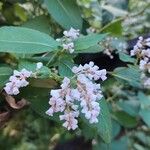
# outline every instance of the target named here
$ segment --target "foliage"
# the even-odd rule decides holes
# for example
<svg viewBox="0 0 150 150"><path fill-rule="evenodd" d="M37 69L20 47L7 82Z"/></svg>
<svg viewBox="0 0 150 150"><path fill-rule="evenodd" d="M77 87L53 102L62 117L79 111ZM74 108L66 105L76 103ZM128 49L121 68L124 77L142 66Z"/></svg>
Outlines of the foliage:
<svg viewBox="0 0 150 150"><path fill-rule="evenodd" d="M114 1L108 0L42 0L2 0L0 3L0 93L0 128L1 126L0 145L1 149L24 150L22 149L32 150L37 149L41 150L46 149L53 149L59 143L63 143L74 138L83 137L87 140L91 141L93 150L105 149L118 150L122 149L145 150L150 149L150 93L143 85L141 77L141 71L139 68L139 58L131 57L127 49L127 41L135 37L146 34L149 30L150 26L149 22L150 4L148 1L118 0ZM123 66L118 65L114 70L107 70L107 80L100 85L104 96L99 102L100 108L100 113L98 116L98 123L90 124L83 114L79 116L79 127L74 131L67 131L62 125L62 121L59 120L59 112L50 117L45 113L50 107L49 103L50 93L54 88L58 90L65 76L74 81L76 74L72 71L72 67L80 65L78 61L81 55L85 56L84 53L89 54L94 53L97 55L108 55L107 57L111 59L117 59L125 65ZM33 76L26 78L29 85L20 89L20 93L7 99L8 93L4 89L10 78L13 74L13 70L22 71L22 68L32 72ZM72 28L80 30L80 36L77 32L77 37L71 39L64 34ZM37 63L43 62L43 66L37 69ZM103 65L103 60L99 59L99 64ZM95 84L102 83L98 80ZM72 82L73 86L76 86L76 83ZM15 104L19 110L15 110ZM25 98L26 104L22 103ZM71 44L68 49L65 47ZM13 97L16 101L11 101ZM100 69L104 69L99 65Z"/></svg>

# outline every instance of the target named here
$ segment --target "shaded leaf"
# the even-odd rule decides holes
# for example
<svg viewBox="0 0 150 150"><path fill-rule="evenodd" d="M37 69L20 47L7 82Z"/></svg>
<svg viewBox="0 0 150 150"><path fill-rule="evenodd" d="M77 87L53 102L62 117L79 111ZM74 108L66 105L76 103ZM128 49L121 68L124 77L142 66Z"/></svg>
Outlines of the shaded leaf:
<svg viewBox="0 0 150 150"><path fill-rule="evenodd" d="M138 123L135 117L130 116L130 115L125 112L121 111L116 111L118 112L114 112L113 115L115 120L117 121L123 126L127 128L132 128L138 125L136 124Z"/></svg>
<svg viewBox="0 0 150 150"><path fill-rule="evenodd" d="M140 103L136 100L134 100L130 101L132 100L128 101L123 101L125 100L121 101L117 103L122 109L124 111L130 115L134 117L137 116L138 116L138 114L140 110Z"/></svg>
<svg viewBox="0 0 150 150"><path fill-rule="evenodd" d="M43 117L47 118L51 120L56 120L54 121L60 122L58 115L59 114L55 114L55 115L51 117L49 116L45 113L49 108L50 106L48 102L49 102L50 95L49 97L50 89L48 88L40 88L28 86L29 87L27 87L20 92L21 93L21 97L25 98L26 100L30 102L31 108L37 113Z"/></svg>
<svg viewBox="0 0 150 150"><path fill-rule="evenodd" d="M57 22L64 28L67 29L71 29L69 28L73 27L77 29L80 29L81 31L82 27L82 20L80 10L76 4L74 0L45 0L45 4L48 10L48 11L50 14L56 21Z"/></svg>
<svg viewBox="0 0 150 150"><path fill-rule="evenodd" d="M131 56L121 52L119 54L119 59L123 61L123 62L127 62L134 63L135 61L135 59L131 57Z"/></svg>
<svg viewBox="0 0 150 150"><path fill-rule="evenodd" d="M145 109L141 109L139 113L139 114L145 123L150 127L150 108L149 110Z"/></svg>
<svg viewBox="0 0 150 150"><path fill-rule="evenodd" d="M24 27L29 28L40 31L41 32L43 32L49 34L50 32L50 26L49 22L48 17L47 17L43 15L41 16L39 16L27 21L28 22L26 22L21 26Z"/></svg>
<svg viewBox="0 0 150 150"><path fill-rule="evenodd" d="M101 99L103 100L100 100L101 113L100 114L98 120L99 118L99 123L98 123L95 125L99 133L99 134L103 140L107 143L110 143L111 141L111 137L112 139L111 135L112 131L112 127L110 114L108 109L107 104L105 100L106 99Z"/></svg>
<svg viewBox="0 0 150 150"><path fill-rule="evenodd" d="M32 78L30 81L30 85L34 87L41 88L49 88L49 89L53 88L57 86L57 82L55 80L51 79L36 79Z"/></svg>
<svg viewBox="0 0 150 150"><path fill-rule="evenodd" d="M0 67L0 87L3 87L9 78L13 71L11 68L7 67Z"/></svg>

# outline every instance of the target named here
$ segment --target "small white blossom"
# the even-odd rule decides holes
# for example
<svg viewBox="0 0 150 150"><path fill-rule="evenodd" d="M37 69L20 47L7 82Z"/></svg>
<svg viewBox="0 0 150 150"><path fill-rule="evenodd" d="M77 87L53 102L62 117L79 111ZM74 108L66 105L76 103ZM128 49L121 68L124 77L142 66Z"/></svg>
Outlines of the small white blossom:
<svg viewBox="0 0 150 150"><path fill-rule="evenodd" d="M143 60L141 60L139 66L139 67L141 70L145 70L145 67L147 63L147 61Z"/></svg>
<svg viewBox="0 0 150 150"><path fill-rule="evenodd" d="M75 52L74 51L74 43L72 41L71 43L63 44L63 49L67 50L71 53Z"/></svg>
<svg viewBox="0 0 150 150"><path fill-rule="evenodd" d="M36 68L36 70L38 70L42 68L43 67L43 63L41 62L39 62L35 65L37 65Z"/></svg>
<svg viewBox="0 0 150 150"><path fill-rule="evenodd" d="M78 126L77 123L78 125L78 120L76 119L75 118L79 116L79 112L77 111L72 111L68 112L66 111L64 115L60 115L60 120L65 120L65 123L64 121L63 126L69 130L71 129L74 130L79 127Z"/></svg>
<svg viewBox="0 0 150 150"><path fill-rule="evenodd" d="M150 87L150 78L147 78L147 77L142 80L144 80L143 83L144 87L149 89Z"/></svg>
<svg viewBox="0 0 150 150"><path fill-rule="evenodd" d="M63 34L67 37L73 40L77 39L78 38L80 34L79 35L79 30L77 28L77 30L71 27L69 31L64 31Z"/></svg>

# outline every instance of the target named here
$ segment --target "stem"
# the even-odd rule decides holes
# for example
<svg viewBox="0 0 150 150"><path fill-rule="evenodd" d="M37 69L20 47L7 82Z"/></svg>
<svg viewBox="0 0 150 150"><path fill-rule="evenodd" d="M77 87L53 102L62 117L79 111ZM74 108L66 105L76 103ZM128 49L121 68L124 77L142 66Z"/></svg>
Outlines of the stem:
<svg viewBox="0 0 150 150"><path fill-rule="evenodd" d="M58 82L61 82L63 78L58 75L55 73L51 73L50 79L51 78L52 78Z"/></svg>
<svg viewBox="0 0 150 150"><path fill-rule="evenodd" d="M55 52L46 65L47 66L49 66L50 63L54 61L54 60L57 56L59 52L58 50L57 52Z"/></svg>
<svg viewBox="0 0 150 150"><path fill-rule="evenodd" d="M148 5L147 5L139 12L133 15L128 15L127 13L127 15L112 21L112 22L109 23L100 29L100 32L103 32L106 28L119 21L122 21L128 17L135 17L139 15L144 13L144 12L150 5L149 3Z"/></svg>

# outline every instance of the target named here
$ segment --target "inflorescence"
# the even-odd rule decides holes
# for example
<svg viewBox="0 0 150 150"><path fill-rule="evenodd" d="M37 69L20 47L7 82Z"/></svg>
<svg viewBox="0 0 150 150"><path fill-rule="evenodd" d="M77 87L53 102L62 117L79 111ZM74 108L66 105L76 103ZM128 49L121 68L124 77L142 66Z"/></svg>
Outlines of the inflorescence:
<svg viewBox="0 0 150 150"><path fill-rule="evenodd" d="M28 78L33 77L35 78L36 76L36 72L44 66L43 65L41 62L38 62L36 67L36 71L34 74L32 71L28 71L27 69L23 69L20 71L14 70L13 74L14 75L10 76L9 81L5 86L4 89L8 95L18 95L20 91L18 90L22 87L26 87L29 83L27 80Z"/></svg>
<svg viewBox="0 0 150 150"><path fill-rule="evenodd" d="M79 117L80 112L84 114L86 119L88 119L90 123L97 123L100 112L99 100L103 97L100 85L94 82L100 79L103 81L106 80L106 69L100 70L99 71L99 67L93 64L95 63L91 62L88 64L83 65L85 66L79 65L81 66L77 67L76 66L72 68L72 71L75 75L70 79L67 77L64 78L62 82L61 87L60 89L51 90L50 95L51 97L49 101L50 107L46 112L49 116L53 116L54 113L59 112L63 112L63 115L59 115L60 120L64 120L63 126L70 130L70 129L75 130L78 126L78 122L77 118Z"/></svg>
<svg viewBox="0 0 150 150"><path fill-rule="evenodd" d="M144 39L143 37L139 37L138 41L137 42L130 54L132 56L136 56L139 61L139 68L142 72L141 78L143 82L144 87L146 88L150 88L150 38Z"/></svg>
<svg viewBox="0 0 150 150"><path fill-rule="evenodd" d="M78 28L77 30L73 28L72 27L69 31L65 31L63 32L64 36L60 39L55 39L59 42L61 42L63 49L70 53L73 53L74 51L74 40L76 40L79 36L80 34Z"/></svg>

